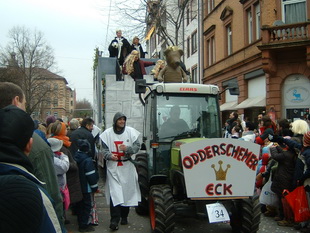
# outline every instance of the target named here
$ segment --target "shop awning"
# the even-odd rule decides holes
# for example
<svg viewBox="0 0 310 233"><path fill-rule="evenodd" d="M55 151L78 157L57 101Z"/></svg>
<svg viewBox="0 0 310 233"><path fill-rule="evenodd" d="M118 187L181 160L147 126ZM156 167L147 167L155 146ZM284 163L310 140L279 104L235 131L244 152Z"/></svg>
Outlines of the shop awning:
<svg viewBox="0 0 310 233"><path fill-rule="evenodd" d="M221 105L220 107L220 111L235 110L236 110L236 106L238 105L237 101L230 101L232 102L227 102Z"/></svg>
<svg viewBox="0 0 310 233"><path fill-rule="evenodd" d="M255 97L249 98L245 100L235 107L238 109L248 108L257 107L265 107L266 105L266 97L264 96L259 96Z"/></svg>
<svg viewBox="0 0 310 233"><path fill-rule="evenodd" d="M145 38L145 41L150 39L152 35L153 31L154 33L155 27L156 26L152 26L152 29L151 27L147 34Z"/></svg>

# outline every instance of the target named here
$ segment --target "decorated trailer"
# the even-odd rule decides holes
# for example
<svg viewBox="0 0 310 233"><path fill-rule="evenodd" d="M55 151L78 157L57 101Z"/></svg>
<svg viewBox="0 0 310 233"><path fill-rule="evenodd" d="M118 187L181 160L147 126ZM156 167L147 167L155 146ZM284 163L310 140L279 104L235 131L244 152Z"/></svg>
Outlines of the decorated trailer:
<svg viewBox="0 0 310 233"><path fill-rule="evenodd" d="M259 145L234 139L222 139L219 103L219 90L217 86L185 83L168 83L146 84L144 80L138 80L136 84L136 90L144 107L143 137L142 150L135 157L139 179L142 201L136 209L137 214L149 214L152 232L170 233L174 230L176 215L206 216L211 223L229 221L232 227L233 232L258 232L260 220L260 207L257 194L255 192L255 178L259 156Z"/></svg>

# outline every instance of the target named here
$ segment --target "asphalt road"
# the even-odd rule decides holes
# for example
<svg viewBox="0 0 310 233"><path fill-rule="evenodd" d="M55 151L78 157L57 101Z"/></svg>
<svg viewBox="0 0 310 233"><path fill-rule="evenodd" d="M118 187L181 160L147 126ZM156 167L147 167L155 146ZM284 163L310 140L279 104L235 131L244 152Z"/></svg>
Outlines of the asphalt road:
<svg viewBox="0 0 310 233"><path fill-rule="evenodd" d="M227 233L232 232L229 223L215 223L211 224L205 219L200 219L180 217L176 217L176 223L174 233L183 233L187 232L194 233L203 233L214 232ZM99 219L99 225L95 227L95 233L111 232L109 228L109 221L110 219L109 208L106 203L104 195L104 187L103 180L101 177L99 184L100 192L96 194L95 200L96 200ZM151 231L149 220L148 216L140 216L136 214L134 208L131 208L128 220L129 224L124 226L120 225L117 233L133 233L137 232L150 233ZM283 233L300 232L291 227L282 227L278 226L276 222L271 217L266 217L262 215L261 220L260 229L258 233L264 232L275 233ZM67 213L67 217L70 221L70 224L66 225L68 233L78 233L78 227L77 223L76 216L71 215L70 209Z"/></svg>

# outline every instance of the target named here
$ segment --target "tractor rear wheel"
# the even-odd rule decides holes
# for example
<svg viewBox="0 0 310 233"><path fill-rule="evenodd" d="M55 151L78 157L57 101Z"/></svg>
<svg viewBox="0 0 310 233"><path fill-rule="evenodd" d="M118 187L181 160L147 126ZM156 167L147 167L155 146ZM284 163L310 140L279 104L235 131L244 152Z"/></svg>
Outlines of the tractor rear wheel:
<svg viewBox="0 0 310 233"><path fill-rule="evenodd" d="M234 233L254 233L258 231L259 229L260 219L260 215L261 213L259 199L258 195L254 195L254 196L247 199L237 200L233 200L232 205L230 220L230 224Z"/></svg>
<svg viewBox="0 0 310 233"><path fill-rule="evenodd" d="M143 153L144 154L137 154L135 160L136 167L138 175L138 180L141 193L141 201L135 209L137 214L140 215L148 215L149 209L148 211L148 206L149 206L147 198L149 194L149 190L148 173L148 169L147 154Z"/></svg>
<svg viewBox="0 0 310 233"><path fill-rule="evenodd" d="M173 232L175 223L174 215L175 216L173 196L172 197L171 189L169 185L155 185L150 188L149 206L150 218L151 228L153 233L168 233Z"/></svg>

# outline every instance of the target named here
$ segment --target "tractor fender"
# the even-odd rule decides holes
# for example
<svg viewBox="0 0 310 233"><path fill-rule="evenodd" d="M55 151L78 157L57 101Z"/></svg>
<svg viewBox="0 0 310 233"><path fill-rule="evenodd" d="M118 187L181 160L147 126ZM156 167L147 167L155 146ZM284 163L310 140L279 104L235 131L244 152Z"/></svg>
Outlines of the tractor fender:
<svg viewBox="0 0 310 233"><path fill-rule="evenodd" d="M165 175L153 175L150 179L150 187L154 185L165 184L169 184L168 179L169 178Z"/></svg>

